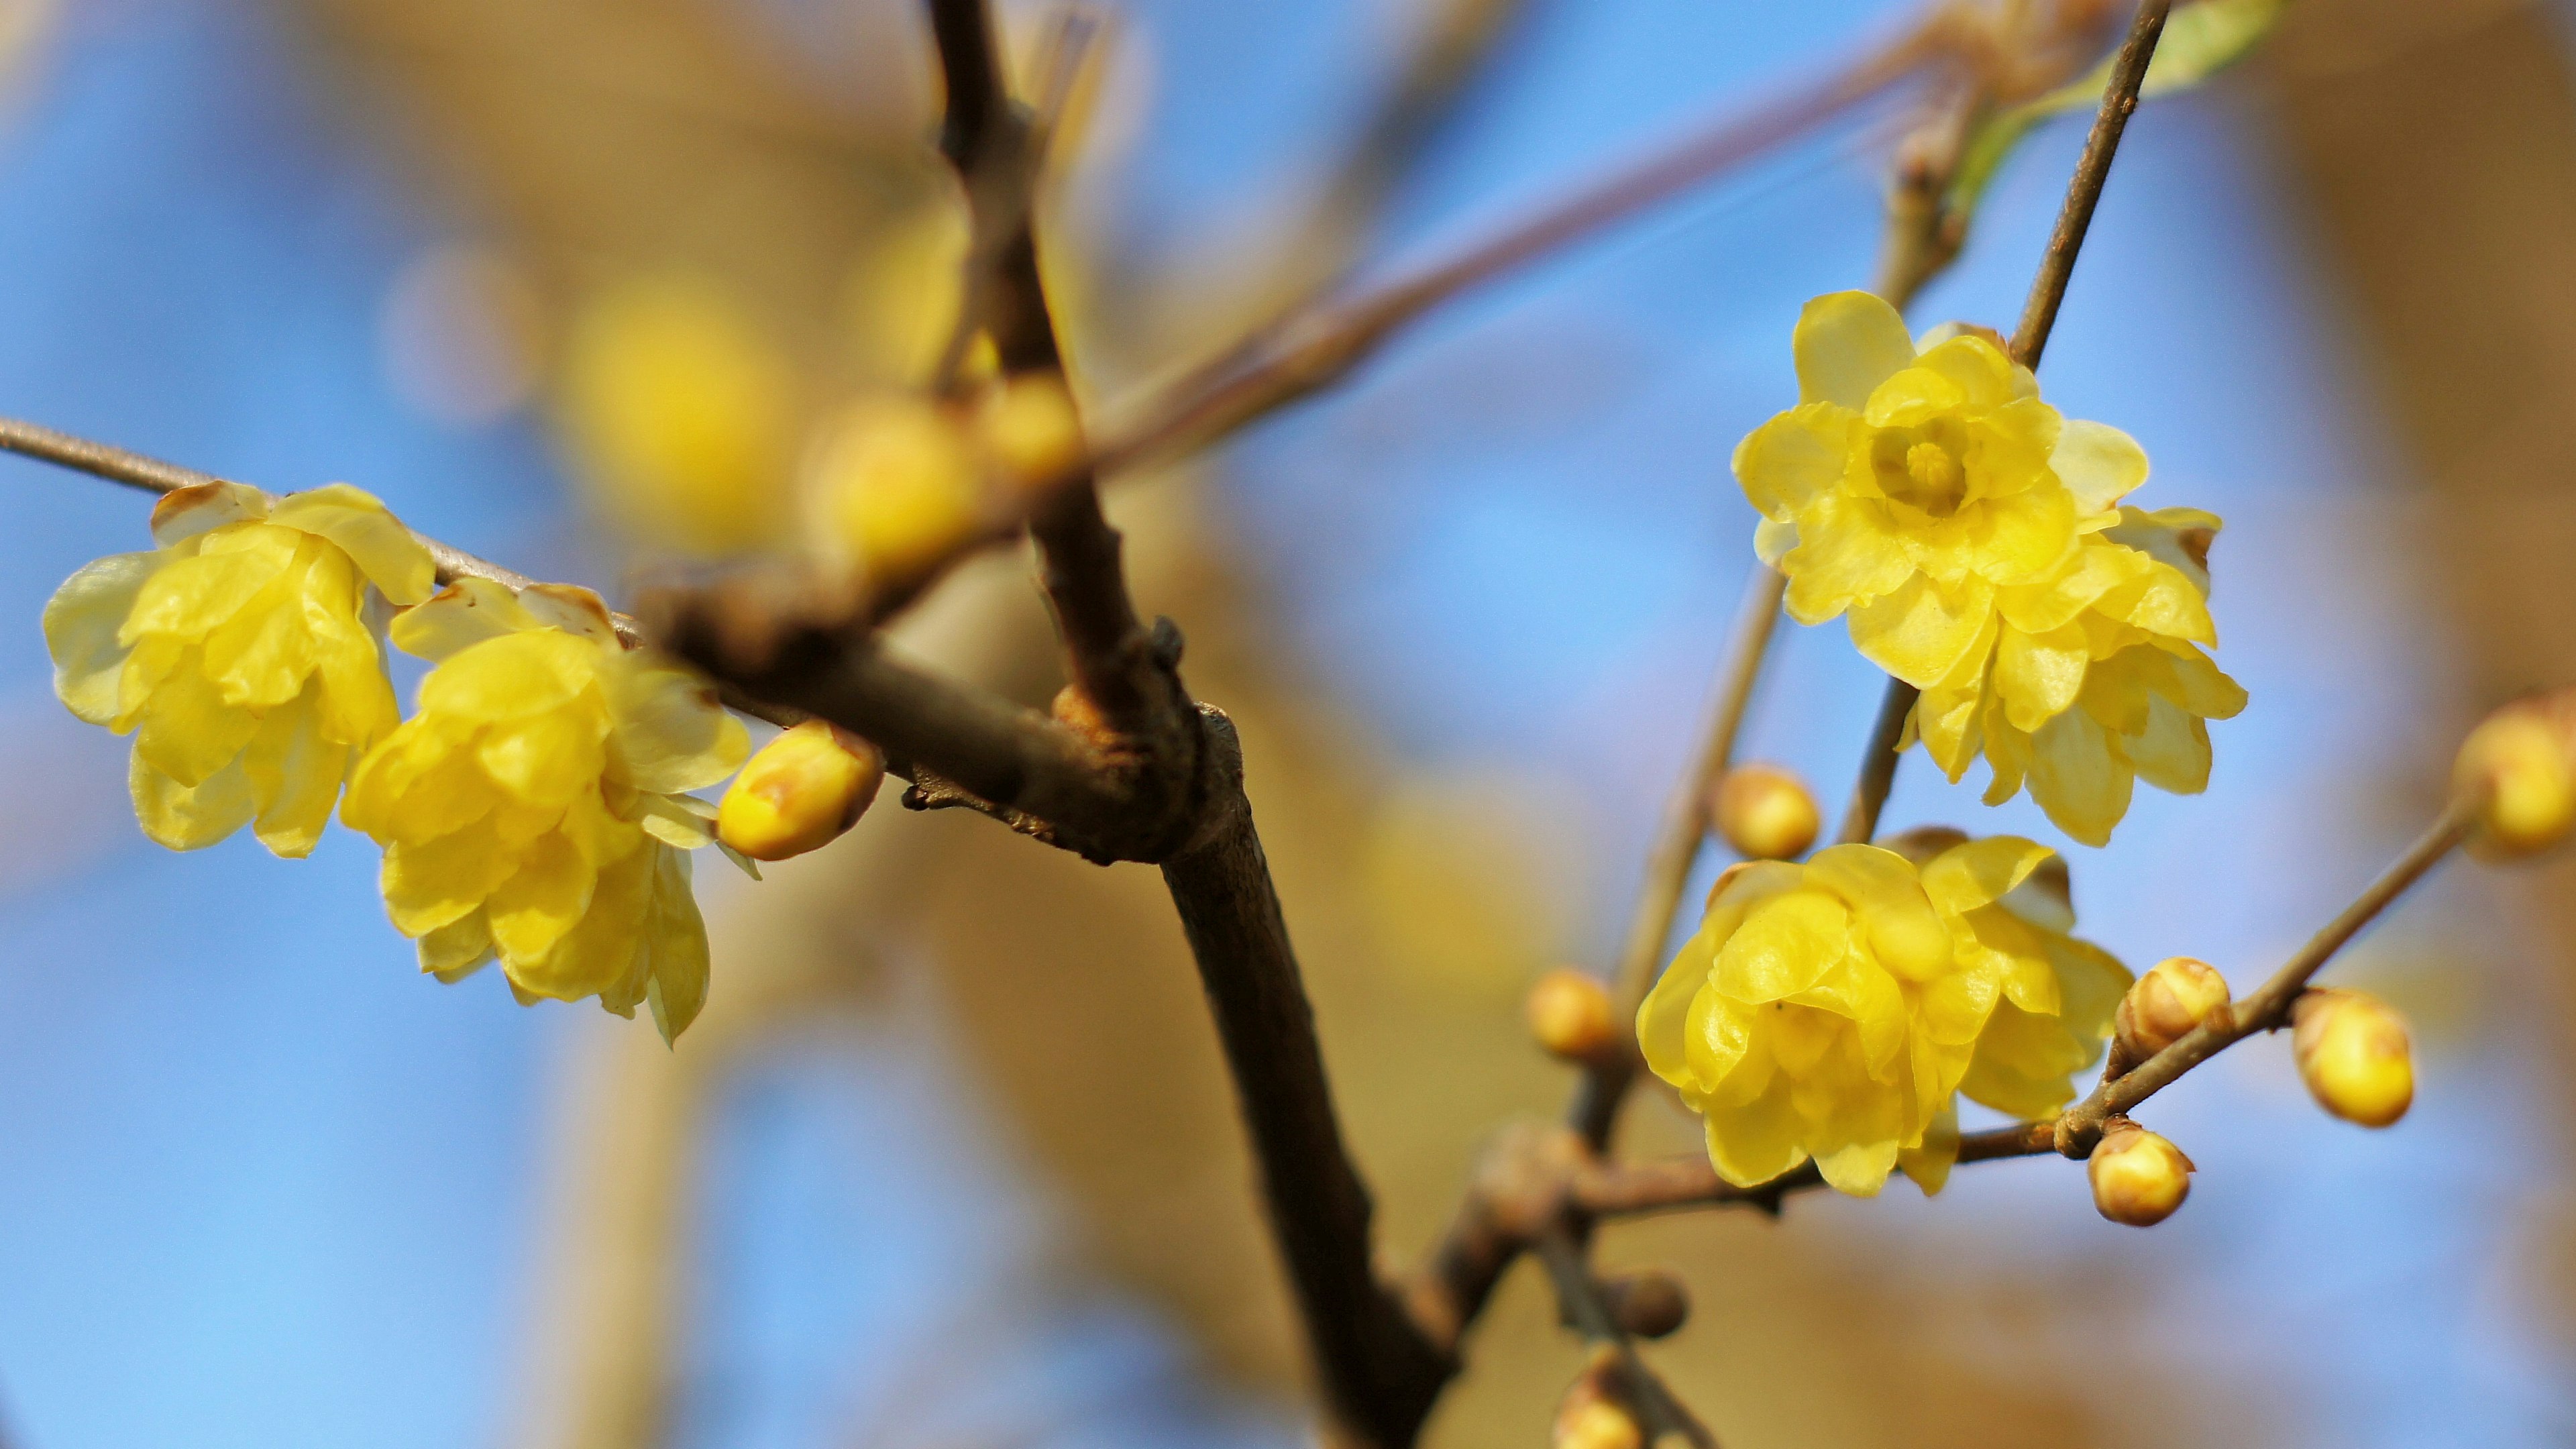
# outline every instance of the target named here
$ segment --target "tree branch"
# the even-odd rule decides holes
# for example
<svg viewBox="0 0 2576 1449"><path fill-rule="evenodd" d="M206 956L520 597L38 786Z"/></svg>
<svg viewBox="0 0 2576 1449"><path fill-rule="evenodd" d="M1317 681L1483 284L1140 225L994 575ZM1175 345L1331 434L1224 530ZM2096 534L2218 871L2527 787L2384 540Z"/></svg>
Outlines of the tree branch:
<svg viewBox="0 0 2576 1449"><path fill-rule="evenodd" d="M1631 1337L1621 1328L1589 1266L1582 1241L1560 1226L1541 1233L1534 1246L1549 1274L1564 1320L1589 1342L1610 1348L1621 1390L1637 1411L1647 1445L1657 1445L1675 1436L1697 1449L1718 1449L1713 1435L1671 1392L1638 1353Z"/></svg>
<svg viewBox="0 0 2576 1449"><path fill-rule="evenodd" d="M2053 1126L2050 1145L2071 1158L2088 1157L2107 1119L2130 1111L2204 1061L2247 1036L2289 1025L2291 1010L2313 976L2349 941L2464 841L2475 819L2474 804L2455 800L2423 835L2250 997L2214 1013L2197 1028L2122 1075L2106 1080L2084 1101L2061 1116Z"/></svg>

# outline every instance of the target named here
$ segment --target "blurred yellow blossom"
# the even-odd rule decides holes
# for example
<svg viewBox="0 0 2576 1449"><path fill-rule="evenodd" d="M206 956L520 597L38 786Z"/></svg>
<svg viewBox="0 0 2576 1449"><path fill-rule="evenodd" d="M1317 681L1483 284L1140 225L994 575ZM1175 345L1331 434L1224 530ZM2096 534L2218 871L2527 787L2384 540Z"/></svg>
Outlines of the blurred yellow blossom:
<svg viewBox="0 0 2576 1449"><path fill-rule="evenodd" d="M1868 292L1843 292L1814 299L1803 310L1792 340L1802 402L1748 434L1734 456L1734 472L1765 521L1757 532L1757 550L1788 576L1787 607L1793 617L1811 625L1845 613L1855 647L1890 673L1921 688L1938 684L1993 645L1997 591L2047 579L2075 555L2079 538L2115 523L2117 500L2144 479L2147 459L2131 438L2104 424L2065 419L2039 398L2035 379L1986 334L1970 329L1937 329L1919 350L1894 307Z"/></svg>
<svg viewBox="0 0 2576 1449"><path fill-rule="evenodd" d="M926 566L962 542L978 525L984 506L981 464L972 434L954 412L926 395L881 395L848 406L832 426L816 456L811 480L827 522L829 536L864 573L903 576Z"/></svg>
<svg viewBox="0 0 2576 1449"><path fill-rule="evenodd" d="M2049 1114L2074 1096L2069 1077L2097 1057L2129 975L2112 957L2070 936L2072 913L2033 878L2053 853L2025 839L2001 837L1949 845L1920 866L1896 851L1861 844L1829 847L1802 864L1763 862L1738 867L1638 1014L1638 1034L1647 1065L1704 1116L1711 1162L1729 1183L1755 1186L1814 1158L1828 1183L1849 1194L1873 1195L1899 1165L1929 1193L1940 1188L1956 1153L1955 1093L2025 1118Z"/></svg>
<svg viewBox="0 0 2576 1449"><path fill-rule="evenodd" d="M276 500L244 484L212 483L171 492L152 511L156 549L104 558L75 573L50 600L42 618L60 698L81 719L135 736L129 779L138 819L149 838L177 850L211 845L251 822L261 842L280 856L301 857L313 849L357 757L396 726L398 713L367 604L370 587L395 604L417 604L434 585L429 553L377 499L338 483Z"/></svg>
<svg viewBox="0 0 2576 1449"><path fill-rule="evenodd" d="M730 554L772 542L785 521L798 423L793 368L740 304L712 283L682 274L633 278L603 290L582 304L571 333L563 383L564 418L587 480L608 516L655 546L703 556Z"/></svg>
<svg viewBox="0 0 2576 1449"><path fill-rule="evenodd" d="M2231 717L2243 708L2247 695L2202 650L2217 643L2208 608L2207 547L2222 523L2213 515L2185 508L2148 512L2123 506L2111 527L2085 537L2073 558L2046 580L1997 591L1998 620L1991 649L1962 661L1952 674L1925 690L1909 723L1937 764L1956 782L1981 751L1994 771L1985 801L2000 804L2025 785L2051 820L2080 842L2102 846L2126 812L2136 780L2182 795L2205 789L2212 760L2206 720Z"/></svg>
<svg viewBox="0 0 2576 1449"><path fill-rule="evenodd" d="M360 763L342 809L343 819L387 848L381 884L395 928L418 941L422 968L452 982L497 956L520 999L592 997L622 1016L648 1001L665 1038L676 1038L704 1003L709 969L705 932L690 888L687 850L710 842L712 808L681 793L717 782L743 761L748 737L700 679L653 656L621 648L604 605L586 590L542 584L517 593L489 580L465 579L396 619L391 638L407 651L438 662L422 683L418 710Z"/></svg>

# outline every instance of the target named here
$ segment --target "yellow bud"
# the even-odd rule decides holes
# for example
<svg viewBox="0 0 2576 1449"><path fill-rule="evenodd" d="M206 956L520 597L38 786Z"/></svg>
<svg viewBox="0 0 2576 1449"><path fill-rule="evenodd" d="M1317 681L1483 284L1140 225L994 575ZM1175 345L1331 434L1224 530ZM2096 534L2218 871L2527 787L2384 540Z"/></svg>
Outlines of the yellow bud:
<svg viewBox="0 0 2576 1449"><path fill-rule="evenodd" d="M1010 377L987 398L978 421L983 444L1007 481L1022 489L1043 487L1077 468L1083 458L1085 446L1076 406L1059 372L1029 372Z"/></svg>
<svg viewBox="0 0 2576 1449"><path fill-rule="evenodd" d="M847 831L866 810L885 774L881 757L873 747L844 735L822 720L809 720L782 733L752 757L726 791L718 811L718 837L745 856L764 861L784 860L817 849Z"/></svg>
<svg viewBox="0 0 2576 1449"><path fill-rule="evenodd" d="M2472 731L2456 757L2454 787L2477 806L2479 828L2473 844L2482 857L2508 858L2538 853L2562 841L2576 826L2576 763L2569 734L2541 703L2533 702L2501 709Z"/></svg>
<svg viewBox="0 0 2576 1449"><path fill-rule="evenodd" d="M1582 1396L1568 1402L1558 1415L1552 1436L1552 1449L1641 1449L1644 1439L1639 1425L1629 1411L1604 1398Z"/></svg>
<svg viewBox="0 0 2576 1449"><path fill-rule="evenodd" d="M859 566L871 573L901 576L927 565L964 541L978 523L980 489L975 456L963 429L949 415L924 398L882 399L851 409L833 429L818 457L818 484L832 523Z"/></svg>
<svg viewBox="0 0 2576 1449"><path fill-rule="evenodd" d="M2185 1035L2232 998L2226 981L2211 965L2193 958L2176 957L2163 960L2138 979L2123 997L2114 1015L2114 1032L2121 1047L2133 1062L2146 1060Z"/></svg>
<svg viewBox="0 0 2576 1449"><path fill-rule="evenodd" d="M2367 1127L2385 1127L2399 1120L2412 1104L2413 1082L2409 1037L2401 1018L2382 1002L2363 993L2332 988L2310 988L2293 1009L2293 1052L2301 1076L2318 1102L2333 1115Z"/></svg>
<svg viewBox="0 0 2576 1449"><path fill-rule="evenodd" d="M1713 806L1719 834L1740 854L1750 859L1792 859L1804 853L1815 840L1820 828L1820 814L1813 796L1794 775L1773 765L1753 764L1731 769L1719 783Z"/></svg>
<svg viewBox="0 0 2576 1449"><path fill-rule="evenodd" d="M1613 1016L1606 989L1592 975L1570 968L1558 968L1542 975L1528 995L1524 1008L1530 1031L1544 1050L1562 1060L1578 1062L1594 1060L1612 1048L1615 1037Z"/></svg>
<svg viewBox="0 0 2576 1449"><path fill-rule="evenodd" d="M2162 1221L2178 1209L2188 1195L2193 1164L2175 1145L2161 1136L2124 1121L2107 1129L2088 1159L2088 1176L2098 1212L2113 1222L2146 1228Z"/></svg>

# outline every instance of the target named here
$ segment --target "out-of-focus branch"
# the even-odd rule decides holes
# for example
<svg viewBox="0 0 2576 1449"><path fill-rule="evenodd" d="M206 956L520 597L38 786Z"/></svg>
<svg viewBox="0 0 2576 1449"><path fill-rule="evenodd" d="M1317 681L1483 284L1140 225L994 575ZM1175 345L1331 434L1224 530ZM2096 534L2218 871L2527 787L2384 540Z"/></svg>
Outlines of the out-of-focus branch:
<svg viewBox="0 0 2576 1449"><path fill-rule="evenodd" d="M1710 724L1699 749L1670 796L1648 858L1646 874L1612 978L1614 1016L1631 1018L1659 971L1664 946L1708 832L1712 792L1731 764L1736 742L1778 617L1786 579L1774 569L1757 564L1738 612L1728 656L1721 670ZM1620 1103L1638 1067L1632 1052L1606 1055L1586 1069L1568 1113L1571 1124L1595 1152L1607 1145Z"/></svg>
<svg viewBox="0 0 2576 1449"><path fill-rule="evenodd" d="M1784 1196L1824 1186L1824 1180L1812 1162L1763 1184L1746 1189L1720 1179L1704 1153L1631 1162L1587 1162L1568 1184L1569 1200L1577 1210L1595 1217L1626 1217L1710 1206L1745 1205L1775 1212ZM1957 1165L2054 1153L2053 1122L2025 1123L1961 1138Z"/></svg>
<svg viewBox="0 0 2576 1449"><path fill-rule="evenodd" d="M2471 829L2475 810L2469 802L2455 801L2418 840L2251 996L2209 1016L2200 1026L2127 1072L2103 1082L2089 1097L2054 1122L2049 1145L2073 1158L2088 1156L2107 1119L2125 1114L2205 1060L2247 1036L2289 1025L2292 1009L2311 978L2358 933L2462 843Z"/></svg>
<svg viewBox="0 0 2576 1449"><path fill-rule="evenodd" d="M2011 344L2014 359L2035 369L2042 355L2088 229L2170 9L2170 0L2142 0L2125 40L2115 57L2105 91ZM1887 687L1839 836L1844 843L1867 842L1874 835L1901 756L1898 747L1918 693L1914 686L1892 677Z"/></svg>
<svg viewBox="0 0 2576 1449"><path fill-rule="evenodd" d="M1094 448L1093 468L1106 473L1207 442L1343 378L1396 331L1449 299L1503 276L1787 142L1887 90L1954 50L1948 12L1938 10L1899 36L1824 79L1699 133L1672 148L1450 255L1379 286L1291 315L1184 376L1138 408L1135 420L1111 430Z"/></svg>
<svg viewBox="0 0 2576 1449"><path fill-rule="evenodd" d="M1651 1446L1676 1437L1697 1449L1717 1449L1713 1435L1676 1397L1639 1355L1632 1339L1619 1324L1597 1280L1593 1277L1581 1240L1560 1226L1542 1233L1534 1246L1550 1277L1564 1320L1589 1342L1609 1348L1623 1394L1634 1405L1646 1443Z"/></svg>

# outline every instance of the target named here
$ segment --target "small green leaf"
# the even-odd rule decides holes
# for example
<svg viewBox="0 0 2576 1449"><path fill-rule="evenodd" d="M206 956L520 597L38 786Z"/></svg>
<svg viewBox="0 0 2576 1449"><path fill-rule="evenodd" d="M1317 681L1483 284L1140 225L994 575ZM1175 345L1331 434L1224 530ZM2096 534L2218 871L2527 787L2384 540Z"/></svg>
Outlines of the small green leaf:
<svg viewBox="0 0 2576 1449"><path fill-rule="evenodd" d="M2275 27L2286 0L2201 0L2175 9L2168 20L2140 89L2141 97L2153 97L2196 86L2246 55ZM2082 79L2029 103L2032 110L2042 116L2099 105L2114 59L2107 56Z"/></svg>

